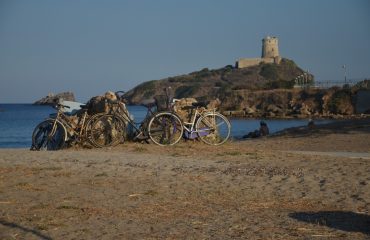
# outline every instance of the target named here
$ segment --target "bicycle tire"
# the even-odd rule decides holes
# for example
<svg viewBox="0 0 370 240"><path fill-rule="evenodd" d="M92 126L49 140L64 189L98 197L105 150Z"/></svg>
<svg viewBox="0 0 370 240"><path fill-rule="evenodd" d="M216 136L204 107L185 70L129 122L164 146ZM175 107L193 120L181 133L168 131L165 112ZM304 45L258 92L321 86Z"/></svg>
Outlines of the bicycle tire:
<svg viewBox="0 0 370 240"><path fill-rule="evenodd" d="M148 127L148 133L150 138L154 143L158 145L163 146L173 145L179 142L182 136L183 132L183 127L182 122L178 116L172 113L168 112L161 112L154 115L149 122Z"/></svg>
<svg viewBox="0 0 370 240"><path fill-rule="evenodd" d="M38 124L35 128L32 135L32 145L31 149L34 150L58 150L63 148L65 143L66 136L66 132L64 127L63 127L61 123L57 122L55 131L52 135L54 120L49 119L51 120L46 120Z"/></svg>
<svg viewBox="0 0 370 240"><path fill-rule="evenodd" d="M230 136L231 129L231 125L229 121L226 117L219 113L215 113L209 112L211 113L207 113L199 118L196 123L196 130L200 139L207 144L212 145L220 145L226 142Z"/></svg>
<svg viewBox="0 0 370 240"><path fill-rule="evenodd" d="M93 143L91 133L92 135L91 130L93 125L97 119L105 114L106 113L97 113L88 118L85 124L84 134L84 138L85 144L86 142L94 147L98 147Z"/></svg>
<svg viewBox="0 0 370 240"><path fill-rule="evenodd" d="M125 130L125 125L124 121L117 116L110 114L104 114L96 119L93 123L91 129L91 134L90 139L92 143L95 147L110 147L118 145L123 139L124 134Z"/></svg>

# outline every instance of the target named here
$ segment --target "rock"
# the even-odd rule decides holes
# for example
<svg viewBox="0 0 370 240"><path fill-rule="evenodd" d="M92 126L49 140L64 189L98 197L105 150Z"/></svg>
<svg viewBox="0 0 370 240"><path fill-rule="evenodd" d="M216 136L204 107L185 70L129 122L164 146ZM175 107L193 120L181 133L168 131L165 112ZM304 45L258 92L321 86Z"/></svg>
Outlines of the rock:
<svg viewBox="0 0 370 240"><path fill-rule="evenodd" d="M267 106L266 111L271 112L276 114L277 113L281 113L282 111L282 109L277 106L273 104L271 104Z"/></svg>
<svg viewBox="0 0 370 240"><path fill-rule="evenodd" d="M130 118L132 121L132 119L126 107L126 104L122 101L116 101L119 100L113 91L108 91L103 95L95 96L90 99L86 104L87 108L87 113L92 116L93 115L101 113L112 113L119 114L121 117L126 127L126 131L124 131L124 137L125 139L133 137L132 135L133 131L133 127L128 124Z"/></svg>
<svg viewBox="0 0 370 240"><path fill-rule="evenodd" d="M302 105L300 109L300 113L303 115L310 115L311 113L309 108L306 104L302 103Z"/></svg>
<svg viewBox="0 0 370 240"><path fill-rule="evenodd" d="M59 99L62 99L66 101L75 101L75 98L73 93L71 92L63 92L56 94L50 93L45 97L39 100L34 102L35 105L52 105L59 101Z"/></svg>
<svg viewBox="0 0 370 240"><path fill-rule="evenodd" d="M252 114L256 113L256 109L254 108L249 107L245 107L244 109L247 115L248 114Z"/></svg>
<svg viewBox="0 0 370 240"><path fill-rule="evenodd" d="M192 104L197 102L198 101L194 98L182 98L175 102L174 106L174 110L177 114L182 120L183 121L187 122L191 121L192 111L192 107L191 109Z"/></svg>
<svg viewBox="0 0 370 240"><path fill-rule="evenodd" d="M117 97L114 92L110 91L109 91L105 93L104 96L107 100L113 101L117 101Z"/></svg>
<svg viewBox="0 0 370 240"><path fill-rule="evenodd" d="M221 105L221 101L217 98L215 100L211 100L206 107L208 109L216 109Z"/></svg>
<svg viewBox="0 0 370 240"><path fill-rule="evenodd" d="M125 112L128 117L128 112L126 106L123 102L120 101L115 104L111 104L112 102L114 103L118 100L114 92L110 91L109 91L102 95L92 97L92 98L86 103L89 115L93 115L99 113L103 113L114 112L119 108Z"/></svg>
<svg viewBox="0 0 370 240"><path fill-rule="evenodd" d="M93 115L98 113L109 112L109 107L104 96L94 96L88 101L86 105L87 105L88 113L89 115Z"/></svg>

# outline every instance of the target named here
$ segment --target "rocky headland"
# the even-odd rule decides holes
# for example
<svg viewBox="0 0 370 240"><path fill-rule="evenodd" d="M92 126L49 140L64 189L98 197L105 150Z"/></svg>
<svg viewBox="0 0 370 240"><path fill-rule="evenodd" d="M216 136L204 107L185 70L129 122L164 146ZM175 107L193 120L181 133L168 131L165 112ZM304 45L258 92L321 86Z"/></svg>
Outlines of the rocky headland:
<svg viewBox="0 0 370 240"><path fill-rule="evenodd" d="M75 98L73 92L63 92L56 94L50 93L45 97L41 98L41 99L34 102L35 105L51 105L55 103L60 99L62 99L68 101L75 101Z"/></svg>
<svg viewBox="0 0 370 240"><path fill-rule="evenodd" d="M365 80L354 86L349 86L326 88L314 88L314 75L308 74L304 85L296 85L296 77L306 73L291 60L284 58L279 64L269 63L262 63L258 65L244 68L236 68L230 65L218 69L210 70L206 68L189 74L144 82L126 93L126 97L130 104L139 104L145 100L164 93L163 89L171 87L174 98L195 98L199 101L212 100L218 98L221 102L219 108L225 115L250 118L307 118L311 117L318 118L352 118L361 116L356 112L357 96L358 90L370 91L370 80ZM361 113L367 113L366 109Z"/></svg>

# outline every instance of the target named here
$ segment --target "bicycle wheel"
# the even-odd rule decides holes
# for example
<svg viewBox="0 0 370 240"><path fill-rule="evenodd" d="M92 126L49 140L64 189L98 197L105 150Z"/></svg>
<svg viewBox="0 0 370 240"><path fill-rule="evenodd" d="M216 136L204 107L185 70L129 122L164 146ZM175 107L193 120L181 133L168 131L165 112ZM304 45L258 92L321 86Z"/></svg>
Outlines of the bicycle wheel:
<svg viewBox="0 0 370 240"><path fill-rule="evenodd" d="M63 148L65 141L66 133L64 127L58 122L56 123L56 127L54 132L53 129L54 120L45 120L36 126L33 132L32 137L32 145L31 149L34 150L58 150L62 148Z"/></svg>
<svg viewBox="0 0 370 240"><path fill-rule="evenodd" d="M176 144L181 138L183 133L183 126L181 121L179 117L172 113L168 112L161 112L156 114L150 119L148 126L148 133L151 140L156 144L161 146L172 145Z"/></svg>
<svg viewBox="0 0 370 240"><path fill-rule="evenodd" d="M118 145L123 138L125 129L125 125L123 121L118 117L110 114L106 114L99 117L93 121L90 132L90 139L92 144L97 147L103 147L114 146Z"/></svg>
<svg viewBox="0 0 370 240"><path fill-rule="evenodd" d="M207 113L199 118L196 123L196 130L200 139L204 142L210 145L220 145L226 142L230 135L231 124L226 117L221 114L216 112L217 113Z"/></svg>
<svg viewBox="0 0 370 240"><path fill-rule="evenodd" d="M105 114L106 113L100 113L93 115L87 119L84 129L84 141L95 147L99 147L97 146L95 146L92 140L92 134L91 130L94 124L97 119Z"/></svg>

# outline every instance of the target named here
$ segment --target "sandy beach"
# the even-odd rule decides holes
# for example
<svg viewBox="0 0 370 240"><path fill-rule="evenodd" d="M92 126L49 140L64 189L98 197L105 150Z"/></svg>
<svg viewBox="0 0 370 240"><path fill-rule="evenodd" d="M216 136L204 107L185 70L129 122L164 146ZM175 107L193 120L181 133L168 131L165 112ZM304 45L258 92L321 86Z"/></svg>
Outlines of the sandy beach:
<svg viewBox="0 0 370 240"><path fill-rule="evenodd" d="M277 136L241 141L231 141L219 147L209 146L197 141L183 141L172 147L161 147L151 144L127 143L110 149L71 149L53 152L34 152L27 149L0 149L0 239L370 239L370 119L355 122L351 121L318 127L313 130L298 128L286 131Z"/></svg>

